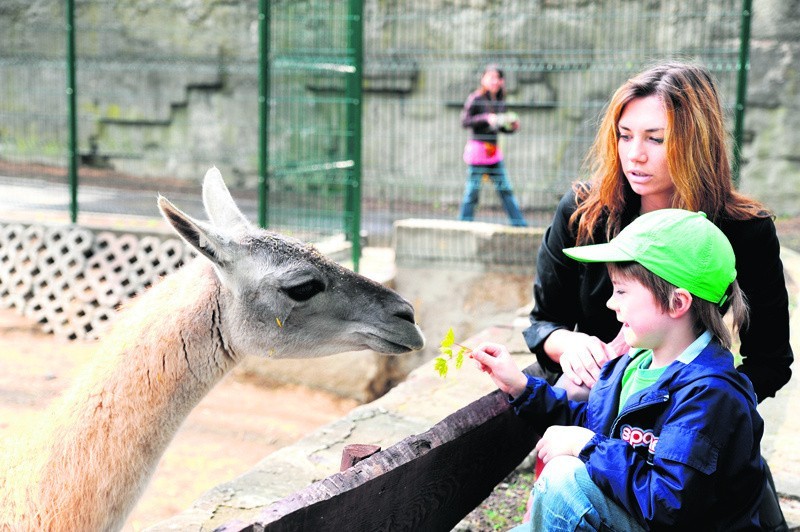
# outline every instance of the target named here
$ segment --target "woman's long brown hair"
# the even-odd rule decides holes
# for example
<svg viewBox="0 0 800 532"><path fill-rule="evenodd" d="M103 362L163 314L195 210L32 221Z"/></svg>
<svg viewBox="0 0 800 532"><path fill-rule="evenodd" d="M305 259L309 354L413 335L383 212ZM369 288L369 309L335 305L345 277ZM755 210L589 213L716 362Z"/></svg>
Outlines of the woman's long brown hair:
<svg viewBox="0 0 800 532"><path fill-rule="evenodd" d="M668 167L676 189L671 207L705 212L713 222L722 216L738 220L771 216L760 203L737 192L733 186L721 104L711 75L704 67L684 63L668 62L653 67L628 80L613 94L586 160L591 177L589 183L577 182L573 184L579 206L570 220L573 226L577 222L577 245L592 243L595 229L604 224L606 238L610 239L621 231L626 205L638 199L627 183L618 154L618 121L627 103L634 99L656 95L663 103L667 118L665 142Z"/></svg>

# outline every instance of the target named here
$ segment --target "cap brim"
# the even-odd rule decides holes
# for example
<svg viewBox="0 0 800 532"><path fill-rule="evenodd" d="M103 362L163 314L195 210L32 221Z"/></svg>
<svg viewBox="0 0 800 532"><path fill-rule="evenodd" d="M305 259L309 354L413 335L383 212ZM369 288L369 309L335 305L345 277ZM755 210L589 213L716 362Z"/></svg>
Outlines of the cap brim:
<svg viewBox="0 0 800 532"><path fill-rule="evenodd" d="M581 262L626 262L635 260L630 255L611 243L598 244L568 248L563 249L563 253L569 257Z"/></svg>

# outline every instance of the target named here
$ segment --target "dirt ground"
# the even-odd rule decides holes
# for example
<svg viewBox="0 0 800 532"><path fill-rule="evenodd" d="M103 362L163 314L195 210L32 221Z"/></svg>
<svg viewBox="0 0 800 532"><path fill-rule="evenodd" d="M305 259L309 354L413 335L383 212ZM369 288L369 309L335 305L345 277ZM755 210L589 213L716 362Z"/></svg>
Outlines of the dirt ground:
<svg viewBox="0 0 800 532"><path fill-rule="evenodd" d="M317 428L341 417L356 405L355 401L299 387L283 387L267 388L229 377L213 389L190 415L163 457L146 491L126 523L124 531L139 531L185 509L202 493L214 486L242 474L268 454L301 438ZM77 371L90 360L93 350L92 342L62 340L40 331L35 324L12 309L1 309L0 314L0 441L18 436L14 430L15 425L35 413L42 411L71 382Z"/></svg>

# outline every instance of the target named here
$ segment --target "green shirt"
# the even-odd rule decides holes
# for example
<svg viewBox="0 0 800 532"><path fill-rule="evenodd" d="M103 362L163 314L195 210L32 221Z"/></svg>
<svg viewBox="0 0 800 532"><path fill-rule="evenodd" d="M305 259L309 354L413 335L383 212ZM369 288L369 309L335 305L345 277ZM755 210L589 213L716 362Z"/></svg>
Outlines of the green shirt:
<svg viewBox="0 0 800 532"><path fill-rule="evenodd" d="M653 384L655 384L668 366L654 369L650 368L653 352L649 349L644 349L631 354L631 359L623 374L621 385L618 415L621 412L627 401L631 396ZM692 362L712 339L711 334L705 330L673 363L687 364Z"/></svg>
<svg viewBox="0 0 800 532"><path fill-rule="evenodd" d="M653 350L645 349L634 354L624 372L622 376L619 406L619 412L621 412L629 397L655 383L663 373L667 366L653 369L649 367L652 361Z"/></svg>

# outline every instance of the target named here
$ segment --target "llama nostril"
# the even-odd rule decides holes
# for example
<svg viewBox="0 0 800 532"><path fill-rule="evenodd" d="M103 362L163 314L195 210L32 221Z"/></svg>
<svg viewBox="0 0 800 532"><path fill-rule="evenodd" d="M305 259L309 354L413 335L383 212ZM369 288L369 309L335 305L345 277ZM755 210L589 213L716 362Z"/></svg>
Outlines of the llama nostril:
<svg viewBox="0 0 800 532"><path fill-rule="evenodd" d="M411 323L415 323L414 314L413 309L406 309L396 312L396 316L402 319Z"/></svg>

